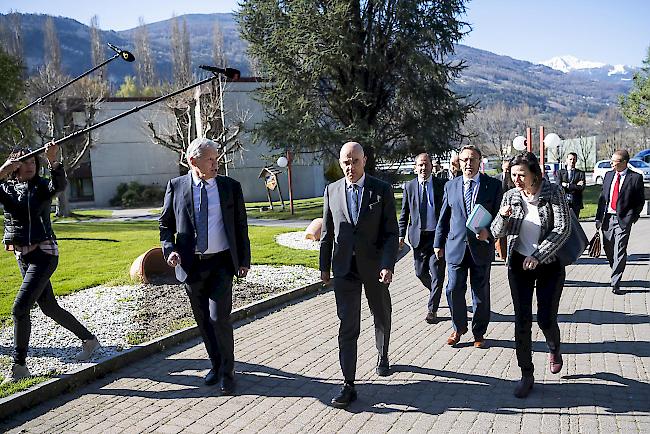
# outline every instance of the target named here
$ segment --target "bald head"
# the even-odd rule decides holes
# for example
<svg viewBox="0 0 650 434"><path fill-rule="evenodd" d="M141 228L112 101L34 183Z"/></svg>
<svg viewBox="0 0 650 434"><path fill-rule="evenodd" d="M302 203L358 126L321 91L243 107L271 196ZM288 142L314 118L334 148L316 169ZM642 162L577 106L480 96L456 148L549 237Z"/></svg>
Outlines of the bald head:
<svg viewBox="0 0 650 434"><path fill-rule="evenodd" d="M348 181L353 183L358 181L363 175L366 162L366 159L364 151L361 145L356 142L347 142L342 147L340 151L340 157L339 162L344 175Z"/></svg>

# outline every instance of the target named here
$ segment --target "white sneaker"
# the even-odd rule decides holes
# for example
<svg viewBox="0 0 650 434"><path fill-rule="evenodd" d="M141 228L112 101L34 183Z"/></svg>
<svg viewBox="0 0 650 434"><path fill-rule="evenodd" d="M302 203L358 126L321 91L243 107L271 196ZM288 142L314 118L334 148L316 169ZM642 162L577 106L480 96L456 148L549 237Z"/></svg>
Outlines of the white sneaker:
<svg viewBox="0 0 650 434"><path fill-rule="evenodd" d="M1 385L3 385L18 381L24 378L30 377L31 375L26 365L21 365L14 363L11 370L11 375L4 379Z"/></svg>
<svg viewBox="0 0 650 434"><path fill-rule="evenodd" d="M85 361L91 358L92 354L99 348L101 347L100 343L96 337L92 339L88 340L82 342L82 351L75 355L75 359L78 361Z"/></svg>

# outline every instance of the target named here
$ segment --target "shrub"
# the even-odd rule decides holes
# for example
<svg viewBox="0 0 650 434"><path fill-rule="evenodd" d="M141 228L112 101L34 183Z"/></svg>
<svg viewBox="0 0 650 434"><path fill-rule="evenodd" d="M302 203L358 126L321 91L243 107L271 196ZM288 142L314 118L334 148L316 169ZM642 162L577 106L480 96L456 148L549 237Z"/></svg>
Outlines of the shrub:
<svg viewBox="0 0 650 434"><path fill-rule="evenodd" d="M155 205L160 205L164 196L164 191L160 187L155 185L145 186L136 182L131 182L129 183L123 183L119 184L116 190L116 195L109 201L112 206L132 207Z"/></svg>

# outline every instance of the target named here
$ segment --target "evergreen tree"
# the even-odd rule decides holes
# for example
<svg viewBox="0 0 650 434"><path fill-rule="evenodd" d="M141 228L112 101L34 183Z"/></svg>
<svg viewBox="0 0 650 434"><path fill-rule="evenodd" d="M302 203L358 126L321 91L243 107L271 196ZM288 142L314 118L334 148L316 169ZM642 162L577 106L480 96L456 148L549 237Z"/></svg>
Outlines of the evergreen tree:
<svg viewBox="0 0 650 434"><path fill-rule="evenodd" d="M19 59L8 54L0 47L0 87L0 119L4 119L25 105L25 82L23 78L24 71L24 67ZM0 159L3 163L5 158L13 147L30 145L29 141L33 138L32 135L31 120L27 111L4 123L0 128Z"/></svg>
<svg viewBox="0 0 650 434"><path fill-rule="evenodd" d="M449 89L449 84L465 66L461 63L448 60L466 25L457 18L465 11L464 0L419 1L415 0L294 0L289 2L276 0L243 0L238 18L243 38L249 42L249 53L270 84L261 90L260 99L266 108L267 118L258 131L259 135L279 147L307 151L323 151L337 157L339 145L348 140L356 140L363 144L369 159L367 169L372 172L377 161L396 161L423 148L435 154L445 152L459 137L461 123L471 107Z"/></svg>
<svg viewBox="0 0 650 434"><path fill-rule="evenodd" d="M650 127L650 47L648 47L647 55L643 62L641 70L636 73L633 78L633 84L632 88L628 94L620 96L620 104L623 114L628 121L636 126L645 127Z"/></svg>

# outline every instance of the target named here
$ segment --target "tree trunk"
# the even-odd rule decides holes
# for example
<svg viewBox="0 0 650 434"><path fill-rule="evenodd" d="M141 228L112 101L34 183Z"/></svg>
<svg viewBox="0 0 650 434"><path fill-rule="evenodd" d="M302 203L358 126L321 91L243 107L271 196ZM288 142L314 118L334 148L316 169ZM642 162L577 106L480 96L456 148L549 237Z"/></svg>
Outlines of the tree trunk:
<svg viewBox="0 0 650 434"><path fill-rule="evenodd" d="M58 217L69 217L72 213L70 204L69 200L68 187L62 192L58 195L58 204L57 211L55 215Z"/></svg>
<svg viewBox="0 0 650 434"><path fill-rule="evenodd" d="M374 146L368 145L363 146L365 155L367 159L365 167L365 172L372 176L376 176L376 157L375 150Z"/></svg>

